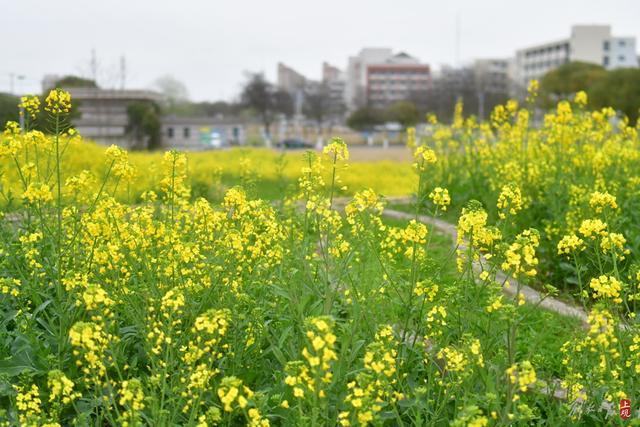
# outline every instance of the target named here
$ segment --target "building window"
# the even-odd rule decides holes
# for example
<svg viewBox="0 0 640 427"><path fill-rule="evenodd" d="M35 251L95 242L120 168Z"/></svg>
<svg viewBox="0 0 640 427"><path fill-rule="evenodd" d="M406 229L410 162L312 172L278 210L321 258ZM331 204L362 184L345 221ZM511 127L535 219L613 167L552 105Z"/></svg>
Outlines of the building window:
<svg viewBox="0 0 640 427"><path fill-rule="evenodd" d="M168 138L173 138L174 136L174 129L172 127L168 127L170 128L167 128L167 132Z"/></svg>
<svg viewBox="0 0 640 427"><path fill-rule="evenodd" d="M626 59L624 55L620 55L619 57L618 55L618 61L621 62L625 62Z"/></svg>
<svg viewBox="0 0 640 427"><path fill-rule="evenodd" d="M604 41L603 44L603 49L604 51L608 51L610 46L610 45L609 41Z"/></svg>
<svg viewBox="0 0 640 427"><path fill-rule="evenodd" d="M189 139L190 137L190 128L188 127L184 127L183 130L183 136L185 139Z"/></svg>
<svg viewBox="0 0 640 427"><path fill-rule="evenodd" d="M605 66L605 67L609 65L609 58L608 56L604 56L603 59L603 66Z"/></svg>
<svg viewBox="0 0 640 427"><path fill-rule="evenodd" d="M619 39L618 44L620 47L624 47L626 44L625 40L620 40Z"/></svg>

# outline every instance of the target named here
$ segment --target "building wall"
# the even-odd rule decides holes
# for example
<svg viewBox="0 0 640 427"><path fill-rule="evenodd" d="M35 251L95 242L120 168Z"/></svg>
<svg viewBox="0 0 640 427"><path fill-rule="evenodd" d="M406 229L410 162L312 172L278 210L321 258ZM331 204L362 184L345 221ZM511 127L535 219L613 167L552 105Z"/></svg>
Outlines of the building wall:
<svg viewBox="0 0 640 427"><path fill-rule="evenodd" d="M349 57L346 74L345 99L345 105L349 110L353 110L364 104L366 100L367 66L371 64L380 64L385 62L393 56L391 48L365 48L360 51L358 55Z"/></svg>
<svg viewBox="0 0 640 427"><path fill-rule="evenodd" d="M282 63L278 63L277 72L277 84L279 88L284 90L290 93L294 93L298 90L300 90L304 88L306 80L304 76L293 69L289 67Z"/></svg>
<svg viewBox="0 0 640 427"><path fill-rule="evenodd" d="M73 124L80 134L87 138L106 145L114 144L125 147L130 149L132 141L126 135L128 120L127 108L130 104L136 102L160 102L162 98L160 94L151 91L135 90L117 90L93 88L68 88L71 94L72 99L78 103L78 117L73 119Z"/></svg>
<svg viewBox="0 0 640 427"><path fill-rule="evenodd" d="M422 93L428 91L431 79L430 70L428 65L402 64L389 64L387 65L371 65L367 67L367 102L369 106L380 108L385 108L396 102L404 100L409 100L414 93Z"/></svg>
<svg viewBox="0 0 640 427"><path fill-rule="evenodd" d="M636 39L633 37L613 37L606 41L603 50L603 65L607 68L612 69L630 67L638 67L636 48Z"/></svg>
<svg viewBox="0 0 640 427"><path fill-rule="evenodd" d="M346 86L346 74L338 68L327 63L328 62L323 62L322 69L322 83L328 91L329 99L328 109L331 120L341 120L344 113L344 102Z"/></svg>
<svg viewBox="0 0 640 427"><path fill-rule="evenodd" d="M570 61L579 61L597 64L602 64L603 59L603 46L605 41L611 38L611 28L607 25L577 25L572 27L570 42Z"/></svg>
<svg viewBox="0 0 640 427"><path fill-rule="evenodd" d="M161 137L162 146L166 148L176 149L190 151L198 151L205 150L233 145L243 145L245 141L245 130L243 125L239 124L220 123L203 121L200 123L189 123L187 119L183 122L172 118L172 119L163 123L161 129ZM215 131L216 137L211 136Z"/></svg>
<svg viewBox="0 0 640 427"><path fill-rule="evenodd" d="M498 93L502 94L509 93L511 89L510 61L507 59L479 59L474 61L473 70L476 86L481 90L487 93Z"/></svg>
<svg viewBox="0 0 640 427"><path fill-rule="evenodd" d="M539 79L549 71L558 67L570 61L570 40L567 39L519 50L516 55L516 78L525 88L531 79Z"/></svg>
<svg viewBox="0 0 640 427"><path fill-rule="evenodd" d="M323 62L322 67L322 80L326 82L327 81L332 81L340 79L342 74L340 69L327 63L328 62Z"/></svg>

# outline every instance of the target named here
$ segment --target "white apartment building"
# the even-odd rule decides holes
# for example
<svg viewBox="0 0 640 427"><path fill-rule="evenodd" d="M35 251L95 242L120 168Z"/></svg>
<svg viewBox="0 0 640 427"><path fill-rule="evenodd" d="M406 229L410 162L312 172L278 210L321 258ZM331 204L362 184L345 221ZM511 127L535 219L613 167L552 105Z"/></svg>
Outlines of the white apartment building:
<svg viewBox="0 0 640 427"><path fill-rule="evenodd" d="M609 70L622 67L637 67L638 63L636 51L636 42L634 37L616 37L611 35L611 27L607 25L576 25L571 28L571 33L569 38L546 43L518 50L516 54L514 70L514 80L524 89L532 79L539 79L546 73L568 62L575 61L586 62L601 65Z"/></svg>
<svg viewBox="0 0 640 427"><path fill-rule="evenodd" d="M633 37L614 37L604 42L604 46L603 67L610 69L630 67L639 67L636 50L636 39Z"/></svg>
<svg viewBox="0 0 640 427"><path fill-rule="evenodd" d="M354 110L366 102L367 69L368 65L384 63L394 55L391 48L364 48L355 56L349 57L346 73L346 81L344 95L345 105L349 111Z"/></svg>

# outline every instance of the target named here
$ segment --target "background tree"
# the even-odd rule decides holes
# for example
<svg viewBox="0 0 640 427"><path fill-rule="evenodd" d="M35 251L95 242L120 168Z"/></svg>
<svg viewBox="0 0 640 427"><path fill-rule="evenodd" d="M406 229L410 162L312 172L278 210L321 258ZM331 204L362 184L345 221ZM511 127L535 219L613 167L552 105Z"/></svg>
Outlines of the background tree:
<svg viewBox="0 0 640 427"><path fill-rule="evenodd" d="M78 88L98 88L97 84L94 80L72 75L66 75L54 83L54 87L61 88L69 88L73 87Z"/></svg>
<svg viewBox="0 0 640 427"><path fill-rule="evenodd" d="M294 114L295 110L294 103L292 96L287 92L281 89L277 89L274 94L274 108L275 112L280 113L284 115L288 118L291 118Z"/></svg>
<svg viewBox="0 0 640 427"><path fill-rule="evenodd" d="M583 62L570 62L559 67L545 74L540 81L540 101L544 107L550 108L554 105L561 99L569 98L574 94L582 90L586 91L594 84L605 77L608 73L602 66Z"/></svg>
<svg viewBox="0 0 640 427"><path fill-rule="evenodd" d="M363 107L355 111L347 118L347 124L350 128L361 131L370 131L377 125L385 123L385 115L383 111L372 107Z"/></svg>
<svg viewBox="0 0 640 427"><path fill-rule="evenodd" d="M323 124L330 112L330 96L329 89L326 83L322 82L317 87L307 90L304 96L303 114L307 117L313 120L316 124L319 131L321 131Z"/></svg>
<svg viewBox="0 0 640 427"><path fill-rule="evenodd" d="M8 121L13 121L18 122L19 118L18 109L18 105L20 102L19 97L9 94L4 93L0 93L0 124L3 126L0 130L4 129L4 124Z"/></svg>
<svg viewBox="0 0 640 427"><path fill-rule="evenodd" d="M151 150L160 148L161 133L160 110L159 106L153 102L143 101L130 103L127 108L128 120L128 124L126 130L127 134L133 141L133 149L147 149Z"/></svg>
<svg viewBox="0 0 640 427"><path fill-rule="evenodd" d="M609 106L623 113L629 118L632 125L638 120L640 105L640 69L634 68L623 68L607 72L604 76L595 81L587 90L590 105L596 108L601 108Z"/></svg>
<svg viewBox="0 0 640 427"><path fill-rule="evenodd" d="M387 110L386 115L388 120L400 123L404 128L412 126L420 122L421 116L415 104L409 101L398 101L390 106Z"/></svg>
<svg viewBox="0 0 640 427"><path fill-rule="evenodd" d="M243 89L241 97L242 103L247 107L252 109L259 117L264 127L264 131L268 142L272 139L270 129L271 125L275 119L277 113L281 113L287 115L293 115L293 101L288 93L277 89L265 79L263 73L251 73L248 80Z"/></svg>
<svg viewBox="0 0 640 427"><path fill-rule="evenodd" d="M460 100L463 104L463 112L465 116L474 115L486 118L496 105L504 103L509 98L508 89L504 87L493 87L486 77L476 72L473 67L453 68L444 68L440 76L434 78L429 89L412 93L410 99L417 107L421 117L426 113L433 113L443 122L450 122L453 118L455 106Z"/></svg>
<svg viewBox="0 0 640 427"><path fill-rule="evenodd" d="M187 102L189 97L188 91L185 85L171 75L165 75L155 80L152 87L162 93L166 98L169 108L171 108L179 104Z"/></svg>

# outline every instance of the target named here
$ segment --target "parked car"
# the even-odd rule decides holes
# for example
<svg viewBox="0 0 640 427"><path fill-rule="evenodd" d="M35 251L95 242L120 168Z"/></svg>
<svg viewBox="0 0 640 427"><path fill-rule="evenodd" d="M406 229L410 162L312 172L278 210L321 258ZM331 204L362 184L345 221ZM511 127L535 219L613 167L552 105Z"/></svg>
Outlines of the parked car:
<svg viewBox="0 0 640 427"><path fill-rule="evenodd" d="M280 147L286 149L309 149L315 147L310 143L300 139L294 139L296 138L292 139L286 139L282 141L277 145Z"/></svg>

